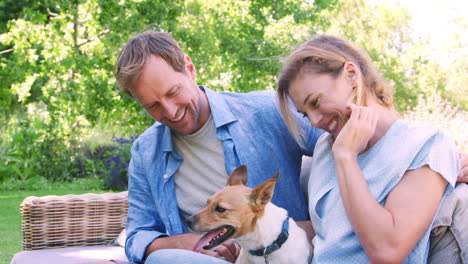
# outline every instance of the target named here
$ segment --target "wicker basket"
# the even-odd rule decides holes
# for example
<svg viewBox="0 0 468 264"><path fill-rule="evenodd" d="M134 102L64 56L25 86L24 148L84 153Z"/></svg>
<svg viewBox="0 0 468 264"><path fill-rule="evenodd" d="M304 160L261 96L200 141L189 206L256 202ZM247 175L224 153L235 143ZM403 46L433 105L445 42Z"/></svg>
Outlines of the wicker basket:
<svg viewBox="0 0 468 264"><path fill-rule="evenodd" d="M47 248L57 248L75 246L104 245L115 239L124 228L127 216L128 202L127 192L122 192L118 193L89 194L75 195L53 196L36 197L32 196L25 198L20 206L22 218L23 242L23 250L35 250Z"/></svg>

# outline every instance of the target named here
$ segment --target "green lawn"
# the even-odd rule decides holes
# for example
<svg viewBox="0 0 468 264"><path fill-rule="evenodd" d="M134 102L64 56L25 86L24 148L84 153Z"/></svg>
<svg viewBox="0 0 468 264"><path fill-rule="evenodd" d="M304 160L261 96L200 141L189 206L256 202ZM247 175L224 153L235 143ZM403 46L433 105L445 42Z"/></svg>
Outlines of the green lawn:
<svg viewBox="0 0 468 264"><path fill-rule="evenodd" d="M22 251L22 242L21 219L19 207L24 198L31 196L60 195L69 194L79 194L91 192L96 193L101 193L106 191L99 189L101 185L97 180L83 180L72 183L53 183L41 182L37 186L31 187L30 181L23 186L12 188L6 187L4 182L0 187L0 264L6 264L10 263L12 256L17 252Z"/></svg>

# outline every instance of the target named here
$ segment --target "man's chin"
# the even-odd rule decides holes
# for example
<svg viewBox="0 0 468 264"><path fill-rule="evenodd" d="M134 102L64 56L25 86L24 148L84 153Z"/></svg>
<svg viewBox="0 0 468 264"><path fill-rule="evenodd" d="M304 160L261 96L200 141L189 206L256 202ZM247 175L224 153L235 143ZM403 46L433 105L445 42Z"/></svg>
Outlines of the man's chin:
<svg viewBox="0 0 468 264"><path fill-rule="evenodd" d="M180 135L187 135L191 134L191 131L189 130L178 128L170 127L172 132L173 132Z"/></svg>
<svg viewBox="0 0 468 264"><path fill-rule="evenodd" d="M178 124L174 122L165 122L164 124L169 127L171 128L171 130L181 135L189 135L194 133L198 131L202 126L203 125L198 125L198 119L195 121L189 122L188 119L192 119L193 115L188 115L189 113L187 112L185 117L181 120L179 124Z"/></svg>
<svg viewBox="0 0 468 264"><path fill-rule="evenodd" d="M195 133L197 131L199 131L193 126L174 126L166 125L168 126L172 129L170 130L180 135L189 135Z"/></svg>

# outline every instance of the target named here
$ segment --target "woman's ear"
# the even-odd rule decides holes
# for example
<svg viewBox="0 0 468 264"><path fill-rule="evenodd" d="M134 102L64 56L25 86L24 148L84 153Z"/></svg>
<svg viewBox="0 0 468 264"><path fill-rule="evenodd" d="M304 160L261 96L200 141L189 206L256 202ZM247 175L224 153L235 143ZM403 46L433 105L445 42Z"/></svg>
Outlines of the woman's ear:
<svg viewBox="0 0 468 264"><path fill-rule="evenodd" d="M356 64L350 61L346 61L344 65L343 72L345 75L346 80L348 80L352 85L352 87L354 87L358 85L359 79L359 70Z"/></svg>
<svg viewBox="0 0 468 264"><path fill-rule="evenodd" d="M349 61L344 64L343 70L344 76L346 81L352 89L351 102L354 104L361 106L367 106L368 94L367 89L363 84L362 74L358 65L353 62Z"/></svg>

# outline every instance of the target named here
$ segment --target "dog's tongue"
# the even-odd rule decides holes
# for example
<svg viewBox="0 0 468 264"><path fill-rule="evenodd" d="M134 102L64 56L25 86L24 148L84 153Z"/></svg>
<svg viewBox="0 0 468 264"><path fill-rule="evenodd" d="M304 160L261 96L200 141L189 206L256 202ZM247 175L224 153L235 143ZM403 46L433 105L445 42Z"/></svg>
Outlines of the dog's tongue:
<svg viewBox="0 0 468 264"><path fill-rule="evenodd" d="M211 231L205 234L194 246L192 250L192 251L199 252L204 246L208 245L209 242L221 232L221 230L217 230L215 231Z"/></svg>

